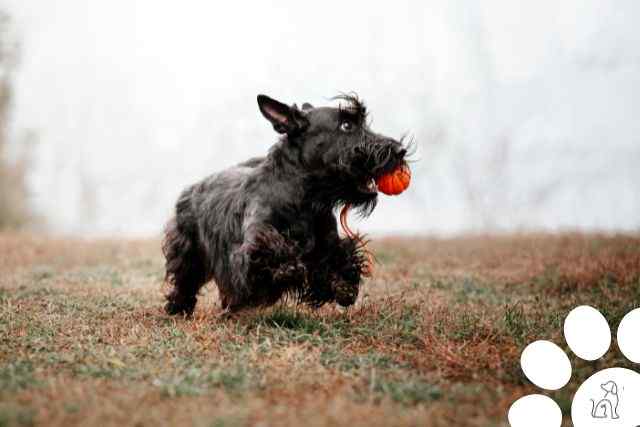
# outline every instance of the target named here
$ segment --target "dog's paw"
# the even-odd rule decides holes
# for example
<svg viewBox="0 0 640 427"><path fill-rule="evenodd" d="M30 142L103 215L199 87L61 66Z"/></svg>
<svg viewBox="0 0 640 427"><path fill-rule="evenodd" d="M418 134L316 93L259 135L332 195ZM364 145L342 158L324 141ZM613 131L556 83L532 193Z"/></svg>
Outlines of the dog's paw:
<svg viewBox="0 0 640 427"><path fill-rule="evenodd" d="M191 316L194 310L196 303L196 298L192 298L187 301L181 301L174 299L169 299L165 305L165 312L169 315L176 315Z"/></svg>
<svg viewBox="0 0 640 427"><path fill-rule="evenodd" d="M356 302L358 295L359 291L359 287L356 283L355 285L344 281L338 281L333 284L333 290L335 295L335 299L338 304L345 307L352 305Z"/></svg>
<svg viewBox="0 0 640 427"><path fill-rule="evenodd" d="M338 248L332 256L331 261L334 270L339 277L345 281L353 285L359 284L363 277L370 277L373 269L373 257L361 241L351 238L346 238L341 240Z"/></svg>
<svg viewBox="0 0 640 427"><path fill-rule="evenodd" d="M273 278L275 282L287 285L287 287L292 286L302 286L306 280L307 272L305 265L298 261L293 261L281 265L274 271Z"/></svg>

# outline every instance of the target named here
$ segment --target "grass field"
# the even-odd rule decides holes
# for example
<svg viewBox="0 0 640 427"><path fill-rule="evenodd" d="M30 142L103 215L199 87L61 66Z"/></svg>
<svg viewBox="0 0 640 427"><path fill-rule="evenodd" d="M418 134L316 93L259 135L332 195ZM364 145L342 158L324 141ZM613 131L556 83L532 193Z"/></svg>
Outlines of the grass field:
<svg viewBox="0 0 640 427"><path fill-rule="evenodd" d="M367 281L357 305L347 311L328 306L316 311L288 304L250 312L236 318L222 320L214 286L208 285L192 319L171 318L162 313L162 262L157 241L88 241L41 238L20 234L0 234L0 425L91 425L302 426L349 425L504 426L509 405L520 396L537 390L521 374L518 354L531 339L549 338L568 351L562 335L563 317L578 304L590 304L601 310L614 328L626 312L640 305L640 237L590 235L479 237L446 240L380 239L370 245L379 260L373 278ZM570 356L575 371L571 383L562 391L549 393L568 414L573 391L596 369L612 366L632 367L614 347L603 360L587 363Z"/></svg>

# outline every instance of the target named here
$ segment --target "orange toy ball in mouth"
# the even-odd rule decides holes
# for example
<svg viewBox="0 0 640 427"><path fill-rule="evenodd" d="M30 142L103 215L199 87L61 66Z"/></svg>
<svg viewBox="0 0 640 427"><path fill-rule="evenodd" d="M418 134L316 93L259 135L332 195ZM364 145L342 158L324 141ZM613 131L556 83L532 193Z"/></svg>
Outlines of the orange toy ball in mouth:
<svg viewBox="0 0 640 427"><path fill-rule="evenodd" d="M388 195L397 195L408 189L411 179L411 172L408 165L403 163L391 172L380 177L376 181L378 190Z"/></svg>

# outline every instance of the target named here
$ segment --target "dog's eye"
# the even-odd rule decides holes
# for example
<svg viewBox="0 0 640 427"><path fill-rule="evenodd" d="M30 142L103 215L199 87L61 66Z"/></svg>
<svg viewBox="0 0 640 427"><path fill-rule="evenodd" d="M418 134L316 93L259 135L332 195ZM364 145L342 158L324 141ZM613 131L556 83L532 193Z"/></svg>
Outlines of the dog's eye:
<svg viewBox="0 0 640 427"><path fill-rule="evenodd" d="M340 125L340 130L344 132L351 132L353 129L353 123L349 121L343 121Z"/></svg>

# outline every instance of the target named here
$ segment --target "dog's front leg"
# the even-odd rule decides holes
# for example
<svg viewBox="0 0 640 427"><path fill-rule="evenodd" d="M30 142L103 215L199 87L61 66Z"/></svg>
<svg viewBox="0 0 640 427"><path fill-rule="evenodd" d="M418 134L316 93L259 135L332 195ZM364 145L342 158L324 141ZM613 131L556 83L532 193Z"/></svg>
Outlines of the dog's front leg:
<svg viewBox="0 0 640 427"><path fill-rule="evenodd" d="M360 286L363 278L369 274L369 260L362 244L360 240L350 237L339 238L336 244L337 249L331 261L331 265L335 270L338 279L334 285L336 296L336 300L340 305L347 306L352 305L356 300L359 293Z"/></svg>
<svg viewBox="0 0 640 427"><path fill-rule="evenodd" d="M326 302L335 301L344 307L354 304L358 295L362 277L366 275L368 270L368 259L359 240L349 237L342 238L338 235L336 218L330 211L325 214L317 217L315 229L316 245L313 252L309 257L307 265L310 270L310 286L307 299L311 305L321 305Z"/></svg>
<svg viewBox="0 0 640 427"><path fill-rule="evenodd" d="M245 227L244 241L231 252L231 263L233 279L232 292L227 295L223 296L223 306L230 311L234 311L246 306L272 305L288 292L296 292L303 287L306 280L306 269L300 258L300 252L295 243L286 238L268 223L254 222Z"/></svg>

